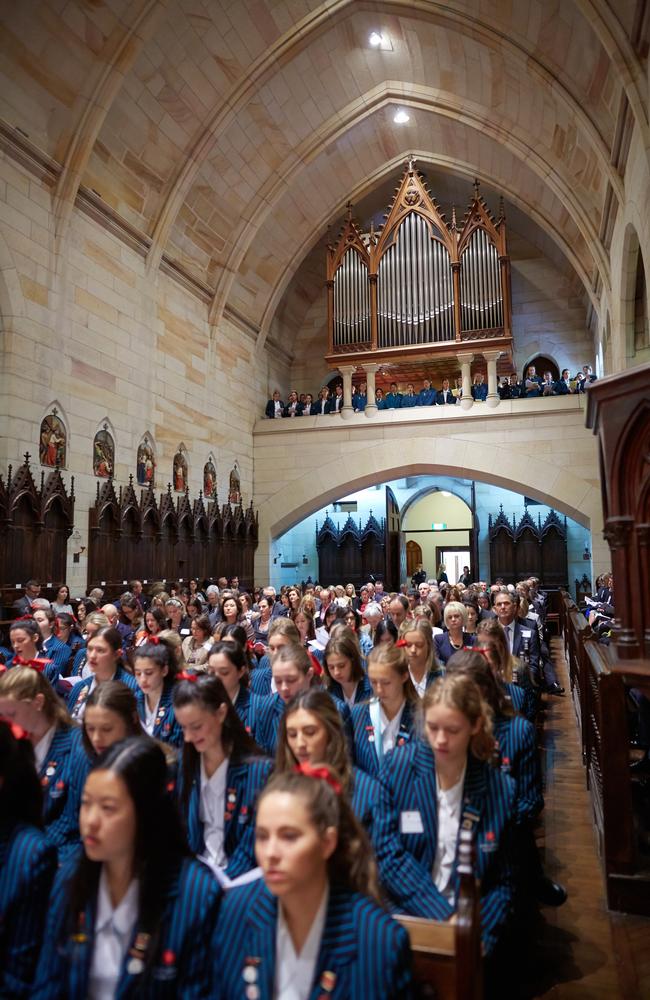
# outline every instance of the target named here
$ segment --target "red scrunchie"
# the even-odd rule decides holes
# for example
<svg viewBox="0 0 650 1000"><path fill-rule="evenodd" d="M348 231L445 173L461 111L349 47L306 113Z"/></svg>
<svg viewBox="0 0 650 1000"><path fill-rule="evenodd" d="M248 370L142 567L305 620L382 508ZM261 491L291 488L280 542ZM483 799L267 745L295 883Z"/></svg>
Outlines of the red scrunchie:
<svg viewBox="0 0 650 1000"><path fill-rule="evenodd" d="M294 772L305 776L311 778L324 781L332 788L336 795L340 796L342 792L342 786L333 776L327 767L322 766L318 767L314 767L308 763L303 763L294 765Z"/></svg>
<svg viewBox="0 0 650 1000"><path fill-rule="evenodd" d="M405 639L401 638L402 639L397 640L395 644L396 648L403 648L407 646L408 645Z"/></svg>
<svg viewBox="0 0 650 1000"><path fill-rule="evenodd" d="M181 681L196 682L198 678L198 673L190 673L186 671L181 671L177 676L177 681Z"/></svg>
<svg viewBox="0 0 650 1000"><path fill-rule="evenodd" d="M32 668L41 673L43 672L46 666L50 665L52 661L48 659L36 658L26 660L16 654L13 661L13 666L23 666Z"/></svg>

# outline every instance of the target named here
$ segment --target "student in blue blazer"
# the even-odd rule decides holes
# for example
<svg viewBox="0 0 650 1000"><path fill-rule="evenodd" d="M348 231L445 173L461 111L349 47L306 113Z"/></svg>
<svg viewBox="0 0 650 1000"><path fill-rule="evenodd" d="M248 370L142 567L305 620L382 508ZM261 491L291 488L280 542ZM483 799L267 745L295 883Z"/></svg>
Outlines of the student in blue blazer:
<svg viewBox="0 0 650 1000"><path fill-rule="evenodd" d="M74 662L79 652L85 650L86 643L78 628L73 615L63 612L59 612L56 617L56 621L58 630L58 637L62 643L66 645L68 649L68 658L67 663L61 672L62 676L69 676L72 671Z"/></svg>
<svg viewBox="0 0 650 1000"><path fill-rule="evenodd" d="M279 418L283 417L285 405L281 398L279 390L275 390L272 395L272 398L268 400L265 409L265 416L270 419Z"/></svg>
<svg viewBox="0 0 650 1000"><path fill-rule="evenodd" d="M326 765L314 768L304 763L298 771L276 774L259 799L256 854L264 879L228 892L223 904L215 937L214 966L218 997L226 1000L243 995L265 1000L284 996L287 989L312 1000L325 997L337 1000L366 997L375 1000L407 1000L413 995L408 933L376 903L372 854L368 841L346 802L338 776Z"/></svg>
<svg viewBox="0 0 650 1000"><path fill-rule="evenodd" d="M42 650L42 638L38 624L31 618L25 618L13 622L10 627L9 634L13 655L7 663L8 668L33 665L43 670L44 675L54 688L58 684L59 676L59 671L54 662L45 655Z"/></svg>
<svg viewBox="0 0 650 1000"><path fill-rule="evenodd" d="M272 671L277 693L261 699L250 716L251 733L256 742L267 753L273 755L276 749L279 724L288 703L299 693L310 688L314 680L314 670L312 661L306 650L300 645L293 644L281 647L273 656ZM329 694L341 715L345 731L351 746L352 738L351 719L349 707L333 695Z"/></svg>
<svg viewBox="0 0 650 1000"><path fill-rule="evenodd" d="M268 653L261 657L251 676L251 692L259 696L268 696L272 694L272 675L271 666L272 658L277 651L284 646L296 644L301 645L301 638L299 630L290 618L278 616L272 619L268 631Z"/></svg>
<svg viewBox="0 0 650 1000"><path fill-rule="evenodd" d="M53 662L59 675L63 676L67 675L71 652L70 647L55 635L56 619L56 613L50 608L38 608L33 613L33 617L41 633L41 655Z"/></svg>
<svg viewBox="0 0 650 1000"><path fill-rule="evenodd" d="M349 627L337 628L337 634L330 639L324 652L323 663L324 672L323 679L326 690L351 710L354 705L369 701L373 694L372 687L363 668L361 650L357 636Z"/></svg>
<svg viewBox="0 0 650 1000"><path fill-rule="evenodd" d="M180 673L174 692L174 706L185 740L182 757L179 763L177 787L180 810L186 827L189 845L193 852L206 858L212 866L223 869L229 878L234 878L254 868L253 841L255 801L271 770L271 762L260 757L260 750L244 727L221 681L214 674Z"/></svg>
<svg viewBox="0 0 650 1000"><path fill-rule="evenodd" d="M42 831L42 800L40 784L34 764L33 746L26 731L16 723L0 719L0 996L9 1000L31 998L33 980L42 940L50 889L56 870L56 851Z"/></svg>
<svg viewBox="0 0 650 1000"><path fill-rule="evenodd" d="M367 404L367 386L365 382L361 382L355 390L352 397L352 405L355 412L363 412Z"/></svg>
<svg viewBox="0 0 650 1000"><path fill-rule="evenodd" d="M137 997L165 1000L180 997L205 997L213 995L210 943L220 900L220 888L207 868L189 856L173 801L167 792L168 772L161 746L143 735L114 744L91 771L84 785L80 817L84 849L80 856L72 859L60 870L51 896L45 938L32 995L33 1000L85 1000L87 996Z"/></svg>
<svg viewBox="0 0 650 1000"><path fill-rule="evenodd" d="M79 722L83 717L86 702L95 687L108 680L117 680L129 687L136 693L138 686L134 676L124 668L122 661L122 641L120 633L113 626L101 627L89 640L87 648L87 661L93 672L86 678L78 682L72 689L68 697L68 708L73 718Z"/></svg>
<svg viewBox="0 0 650 1000"><path fill-rule="evenodd" d="M43 803L43 822L47 839L59 850L68 839L68 821L66 817L66 808L74 767L76 742L74 738L75 728L64 705L40 670L30 667L17 667L0 675L0 715L15 722L28 732L34 748L36 768L41 784Z"/></svg>
<svg viewBox="0 0 650 1000"><path fill-rule="evenodd" d="M516 785L513 779L488 763L494 752L489 710L476 684L469 677L452 675L439 679L426 693L421 705L425 739L417 739L386 757L380 777L384 793L375 829L375 845L381 881L398 912L445 921L454 913L458 888L457 859L459 828L471 830L476 850L475 872L480 881L483 952L489 954L497 943L510 914L514 892L512 833L517 813Z"/></svg>
<svg viewBox="0 0 650 1000"><path fill-rule="evenodd" d="M402 395L400 408L410 408L418 405L418 394L414 392L414 387L412 383L407 383L407 392Z"/></svg>
<svg viewBox="0 0 650 1000"><path fill-rule="evenodd" d="M417 405L420 406L436 405L437 401L437 393L432 387L430 381L427 379L423 379L423 386L418 395Z"/></svg>
<svg viewBox="0 0 650 1000"><path fill-rule="evenodd" d="M398 648L403 646L407 661L409 674L417 695L422 698L428 688L443 672L436 655L436 648L434 640L440 637L434 634L431 624L423 615L414 619L405 619L401 624L399 630Z"/></svg>
<svg viewBox="0 0 650 1000"><path fill-rule="evenodd" d="M206 666L208 672L219 678L247 732L250 732L250 717L259 707L260 698L256 695L252 694L249 687L250 675L246 654L239 643L223 640L215 643L210 649Z"/></svg>
<svg viewBox="0 0 650 1000"><path fill-rule="evenodd" d="M479 373L475 376L471 390L472 398L476 401L485 401L487 397L488 387L487 383L485 383L483 373Z"/></svg>
<svg viewBox="0 0 650 1000"><path fill-rule="evenodd" d="M475 648L480 648L485 654L495 676L503 686L516 712L531 722L535 721L539 705L539 697L537 688L533 686L531 679L515 666L516 662L510 652L503 627L495 617L478 622L477 628Z"/></svg>
<svg viewBox="0 0 650 1000"><path fill-rule="evenodd" d="M134 650L133 661L133 670L138 689L136 696L138 712L143 728L147 734L160 741L178 747L183 745L183 736L181 728L176 719L172 702L173 690L177 672L177 662L176 650L173 644L163 637L151 636L147 642Z"/></svg>
<svg viewBox="0 0 650 1000"><path fill-rule="evenodd" d="M402 394L398 392L397 383L394 382L390 384L390 389L385 398L386 408L391 409L397 409L401 408L402 400Z"/></svg>
<svg viewBox="0 0 650 1000"><path fill-rule="evenodd" d="M297 765L308 763L315 766L322 762L331 765L340 777L343 789L355 815L372 841L373 819L379 804L381 788L377 780L358 768L353 766L340 715L330 697L322 689L312 688L294 697L280 723L275 761L275 773L290 771Z"/></svg>
<svg viewBox="0 0 650 1000"><path fill-rule="evenodd" d="M353 757L355 765L373 777L378 776L383 759L397 746L402 746L410 740L413 734L414 714L418 697L410 676L404 647L384 644L374 648L368 659L368 675L375 696L365 704L355 706L352 711L353 739Z"/></svg>

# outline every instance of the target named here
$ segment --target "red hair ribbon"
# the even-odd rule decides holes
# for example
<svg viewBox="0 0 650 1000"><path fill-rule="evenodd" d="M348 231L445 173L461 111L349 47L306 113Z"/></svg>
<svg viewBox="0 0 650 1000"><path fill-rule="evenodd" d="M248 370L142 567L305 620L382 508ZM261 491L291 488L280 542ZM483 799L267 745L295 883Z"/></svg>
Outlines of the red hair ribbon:
<svg viewBox="0 0 650 1000"><path fill-rule="evenodd" d="M198 674L185 671L181 671L177 676L177 680L180 681L196 682L198 678Z"/></svg>
<svg viewBox="0 0 650 1000"><path fill-rule="evenodd" d="M29 740L29 733L18 724L3 716L0 716L0 721L6 724L10 730L13 736L17 740Z"/></svg>
<svg viewBox="0 0 650 1000"><path fill-rule="evenodd" d="M14 620L17 621L34 621L33 616L30 614L25 614Z"/></svg>
<svg viewBox="0 0 650 1000"><path fill-rule="evenodd" d="M0 675L1 675L6 672L8 668L7 667L5 663L0 663Z"/></svg>
<svg viewBox="0 0 650 1000"><path fill-rule="evenodd" d="M407 646L408 645L405 639L401 638L402 639L397 640L395 644L396 648L403 648Z"/></svg>
<svg viewBox="0 0 650 1000"><path fill-rule="evenodd" d="M466 651L476 652L482 654L488 660L488 654L489 650L485 647L471 646L463 646L463 650Z"/></svg>
<svg viewBox="0 0 650 1000"><path fill-rule="evenodd" d="M341 795L342 791L342 786L333 776L327 767L321 766L317 768L307 763L296 764L294 768L294 772L305 776L311 778L324 781L332 788L336 795Z"/></svg>
<svg viewBox="0 0 650 1000"><path fill-rule="evenodd" d="M45 667L51 664L53 660L39 658L27 659L27 660L17 655L14 657L13 664L15 666L23 666L32 668L36 670L40 673L44 672Z"/></svg>
<svg viewBox="0 0 650 1000"><path fill-rule="evenodd" d="M158 635L148 635L146 639L146 642L151 644L156 645L160 644L160 639Z"/></svg>
<svg viewBox="0 0 650 1000"><path fill-rule="evenodd" d="M253 652L255 648L255 644L252 640L248 640L246 644L246 648L249 652Z"/></svg>

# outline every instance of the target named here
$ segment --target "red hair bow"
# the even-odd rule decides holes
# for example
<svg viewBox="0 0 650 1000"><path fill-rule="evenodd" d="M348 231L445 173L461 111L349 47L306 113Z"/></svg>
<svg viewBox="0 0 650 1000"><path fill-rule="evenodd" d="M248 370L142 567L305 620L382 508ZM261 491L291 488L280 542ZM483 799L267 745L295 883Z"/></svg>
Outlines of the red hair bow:
<svg viewBox="0 0 650 1000"><path fill-rule="evenodd" d="M14 657L13 665L29 667L34 669L41 673L43 672L46 666L50 665L52 661L48 659L36 658L26 660L18 655Z"/></svg>
<svg viewBox="0 0 650 1000"><path fill-rule="evenodd" d="M160 643L160 639L158 635L148 635L146 641L146 642L154 645L158 645Z"/></svg>
<svg viewBox="0 0 650 1000"><path fill-rule="evenodd" d="M255 648L255 644L252 640L248 640L246 644L246 648L249 652L253 652Z"/></svg>
<svg viewBox="0 0 650 1000"><path fill-rule="evenodd" d="M328 768L323 766L315 767L307 763L295 765L294 772L305 776L311 778L324 781L332 788L336 795L341 795L342 791L342 786L333 776Z"/></svg>
<svg viewBox="0 0 650 1000"><path fill-rule="evenodd" d="M407 646L408 645L405 639L401 638L401 639L397 640L395 644L395 646L399 648L403 648Z"/></svg>
<svg viewBox="0 0 650 1000"><path fill-rule="evenodd" d="M34 621L33 616L30 614L25 614L15 619L15 621Z"/></svg>
<svg viewBox="0 0 650 1000"><path fill-rule="evenodd" d="M463 650L466 651L476 652L482 654L487 661L488 658L488 649L484 647L472 646L463 646Z"/></svg>
<svg viewBox="0 0 650 1000"><path fill-rule="evenodd" d="M0 716L0 720L8 726L13 736L17 740L29 740L29 733L18 724L3 716Z"/></svg>
<svg viewBox="0 0 650 1000"><path fill-rule="evenodd" d="M185 671L181 671L177 676L177 680L180 681L196 682L198 678L198 674Z"/></svg>

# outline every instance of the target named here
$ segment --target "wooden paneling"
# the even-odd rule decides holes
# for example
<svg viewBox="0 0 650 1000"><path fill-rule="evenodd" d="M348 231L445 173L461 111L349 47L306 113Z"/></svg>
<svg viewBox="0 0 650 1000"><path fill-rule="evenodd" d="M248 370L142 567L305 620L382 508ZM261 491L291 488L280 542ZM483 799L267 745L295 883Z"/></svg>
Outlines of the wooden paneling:
<svg viewBox="0 0 650 1000"><path fill-rule="evenodd" d="M350 515L340 530L328 515L320 528L316 524L316 542L319 558L319 582L325 586L340 583L352 583L357 588L373 577L385 578L385 565L384 528L371 513L364 528L356 524Z"/></svg>
<svg viewBox="0 0 650 1000"><path fill-rule="evenodd" d="M568 565L566 531L566 519L562 522L554 511L550 511L543 524L539 516L536 524L527 509L519 522L507 518L501 506L497 517L489 516L490 564L490 578L494 580L500 578L507 584L533 576L539 577L544 588L566 587L568 583Z"/></svg>

